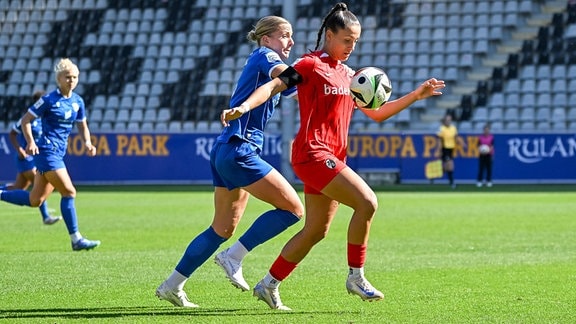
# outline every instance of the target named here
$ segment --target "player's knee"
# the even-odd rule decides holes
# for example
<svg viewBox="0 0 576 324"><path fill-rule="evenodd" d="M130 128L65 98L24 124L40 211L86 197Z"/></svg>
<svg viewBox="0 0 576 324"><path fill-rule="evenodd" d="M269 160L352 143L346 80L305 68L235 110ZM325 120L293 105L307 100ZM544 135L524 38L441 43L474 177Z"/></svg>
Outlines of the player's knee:
<svg viewBox="0 0 576 324"><path fill-rule="evenodd" d="M328 228L321 228L323 229L318 228L320 229L308 230L303 232L304 236L306 237L305 241L310 242L308 243L312 246L316 244L322 240L327 236L328 232Z"/></svg>
<svg viewBox="0 0 576 324"><path fill-rule="evenodd" d="M293 214L300 219L304 214L304 207L301 203L294 206L293 207L290 211Z"/></svg>
<svg viewBox="0 0 576 324"><path fill-rule="evenodd" d="M364 200L355 208L354 208L356 213L360 215L364 215L367 219L371 219L374 215L376 211L378 208L378 203L377 198L375 194L372 194Z"/></svg>
<svg viewBox="0 0 576 324"><path fill-rule="evenodd" d="M236 228L236 227L232 225L224 226L217 226L213 224L212 226L217 235L225 239L228 239L234 235Z"/></svg>
<svg viewBox="0 0 576 324"><path fill-rule="evenodd" d="M33 207L38 207L43 203L45 199L44 199L40 197L36 197L30 196L30 206Z"/></svg>

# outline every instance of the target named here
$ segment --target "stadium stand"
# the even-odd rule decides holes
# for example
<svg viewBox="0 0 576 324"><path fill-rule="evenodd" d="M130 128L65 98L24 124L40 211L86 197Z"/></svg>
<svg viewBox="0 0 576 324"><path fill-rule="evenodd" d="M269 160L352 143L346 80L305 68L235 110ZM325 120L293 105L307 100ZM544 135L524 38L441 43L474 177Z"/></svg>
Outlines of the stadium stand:
<svg viewBox="0 0 576 324"><path fill-rule="evenodd" d="M89 108L89 121L93 131L218 131L217 121L221 108L226 107L245 57L251 50L244 36L259 17L272 14L281 15L283 0L214 0L180 1L158 0L0 0L0 129L5 129L22 115L33 89L53 89L52 64L59 56L71 57L80 65L82 81L77 91L83 95ZM576 1L536 1L520 0L464 1L358 0L348 4L363 22L362 40L347 64L354 68L372 65L384 67L394 85L393 98L410 91L419 82L430 76L446 79L448 85L442 98L419 103L381 125L375 125L361 114L355 114L351 127L354 131L395 130L429 130L436 127L442 115L450 112L463 130L479 131L485 123L492 122L494 131L530 131L571 130L576 124L576 109L569 106L576 88ZM333 4L320 0L297 0L297 19L293 24L296 44L292 54L294 58L314 48L321 18ZM280 129L280 117L272 120L270 129Z"/></svg>

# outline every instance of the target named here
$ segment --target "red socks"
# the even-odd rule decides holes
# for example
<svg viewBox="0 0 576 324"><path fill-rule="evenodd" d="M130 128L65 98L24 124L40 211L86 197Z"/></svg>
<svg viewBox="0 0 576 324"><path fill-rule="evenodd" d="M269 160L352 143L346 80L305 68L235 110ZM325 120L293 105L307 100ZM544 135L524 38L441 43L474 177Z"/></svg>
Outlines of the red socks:
<svg viewBox="0 0 576 324"><path fill-rule="evenodd" d="M347 247L348 265L349 267L356 268L361 268L363 267L365 263L367 246L365 245L357 245L348 243Z"/></svg>
<svg viewBox="0 0 576 324"><path fill-rule="evenodd" d="M296 268L297 264L297 263L290 262L285 259L280 255L275 261L272 265L269 272L276 279L280 281L282 281Z"/></svg>
<svg viewBox="0 0 576 324"><path fill-rule="evenodd" d="M282 281L289 276L292 271L297 267L297 263L290 262L285 259L280 255L275 261L272 265L269 272L276 280ZM347 248L348 262L348 266L354 268L362 268L365 264L367 245L357 245L348 243Z"/></svg>

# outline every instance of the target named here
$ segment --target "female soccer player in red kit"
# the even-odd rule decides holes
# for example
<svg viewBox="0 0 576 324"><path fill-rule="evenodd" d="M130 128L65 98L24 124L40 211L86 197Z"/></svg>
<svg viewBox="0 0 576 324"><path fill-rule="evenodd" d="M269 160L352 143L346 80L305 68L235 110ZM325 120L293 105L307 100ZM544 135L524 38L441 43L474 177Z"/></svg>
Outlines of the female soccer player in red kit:
<svg viewBox="0 0 576 324"><path fill-rule="evenodd" d="M304 184L306 215L305 226L288 241L267 274L254 288L254 296L264 301L273 309L291 310L281 303L278 286L296 267L317 243L325 237L340 203L351 207L354 211L348 228L347 243L349 273L346 286L349 293L358 295L364 300L379 300L383 298L383 293L374 288L363 275L370 227L378 205L376 195L361 177L346 165L347 137L352 114L356 108L350 95L349 87L354 71L342 63L348 59L360 37L361 27L357 18L344 3L337 3L324 19L318 35L317 48L324 32L324 41L322 49L303 56L274 79L256 90L241 106L223 111L220 119L225 126L228 122L257 107L269 97L287 88L297 85L301 124L292 147L292 164L295 173ZM399 112L416 101L441 94L440 90L445 86L444 81L431 78L407 95L387 103L377 110L359 109L373 120L381 122Z"/></svg>

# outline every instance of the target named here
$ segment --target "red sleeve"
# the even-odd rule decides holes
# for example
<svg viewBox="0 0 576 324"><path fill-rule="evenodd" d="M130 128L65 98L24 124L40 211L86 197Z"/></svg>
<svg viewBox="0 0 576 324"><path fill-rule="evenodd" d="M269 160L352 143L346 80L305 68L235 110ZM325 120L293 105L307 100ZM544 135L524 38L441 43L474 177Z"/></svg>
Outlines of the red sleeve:
<svg viewBox="0 0 576 324"><path fill-rule="evenodd" d="M293 66L296 71L302 76L302 82L300 83L306 83L310 79L310 75L313 73L315 62L314 58L311 56L305 56L301 58L300 58L293 63Z"/></svg>

